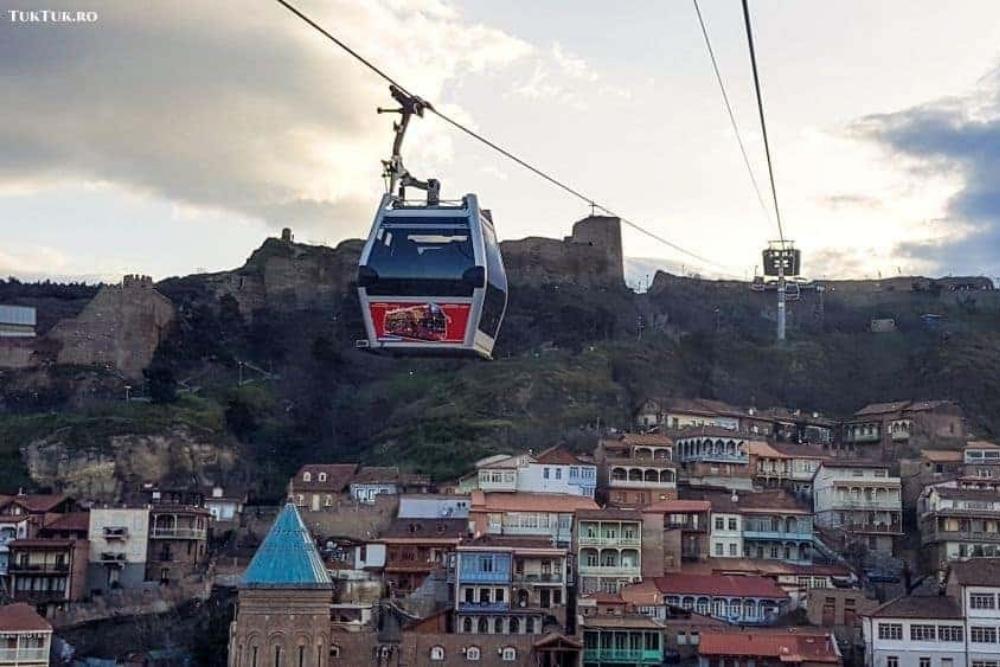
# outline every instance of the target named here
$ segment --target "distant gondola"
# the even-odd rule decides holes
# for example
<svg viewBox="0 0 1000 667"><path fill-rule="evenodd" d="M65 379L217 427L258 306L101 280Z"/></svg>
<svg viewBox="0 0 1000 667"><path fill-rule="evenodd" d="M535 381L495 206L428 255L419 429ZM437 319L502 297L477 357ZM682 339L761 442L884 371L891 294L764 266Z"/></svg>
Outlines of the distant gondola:
<svg viewBox="0 0 1000 667"><path fill-rule="evenodd" d="M455 203L438 199L438 181L417 181L404 170L399 152L410 115L421 115L426 103L392 87L393 96L401 103L402 122L397 123L392 160L385 163L391 187L382 198L359 262L358 291L368 339L359 343L368 349L416 353L448 353L491 357L507 303L507 280L490 212L480 209L476 195L468 194ZM426 201L415 203L404 198L407 185L427 191Z"/></svg>

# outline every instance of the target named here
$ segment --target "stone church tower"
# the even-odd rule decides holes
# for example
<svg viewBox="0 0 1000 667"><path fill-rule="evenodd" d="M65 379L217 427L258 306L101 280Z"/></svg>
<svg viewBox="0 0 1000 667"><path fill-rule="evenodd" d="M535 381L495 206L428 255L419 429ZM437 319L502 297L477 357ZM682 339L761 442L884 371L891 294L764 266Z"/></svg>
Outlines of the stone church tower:
<svg viewBox="0 0 1000 667"><path fill-rule="evenodd" d="M239 585L236 617L230 628L229 667L328 667L330 647L330 607L333 601L333 585L309 532L293 504L286 504L254 556Z"/></svg>

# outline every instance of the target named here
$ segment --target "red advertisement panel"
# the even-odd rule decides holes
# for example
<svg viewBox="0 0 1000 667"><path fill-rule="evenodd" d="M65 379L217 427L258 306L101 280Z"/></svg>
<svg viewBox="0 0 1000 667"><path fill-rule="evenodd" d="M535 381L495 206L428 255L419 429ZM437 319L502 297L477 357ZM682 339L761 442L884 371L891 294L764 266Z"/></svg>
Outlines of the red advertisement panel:
<svg viewBox="0 0 1000 667"><path fill-rule="evenodd" d="M381 341L412 341L442 343L463 343L467 329L471 305L466 303L418 303L372 302L369 307L377 338Z"/></svg>

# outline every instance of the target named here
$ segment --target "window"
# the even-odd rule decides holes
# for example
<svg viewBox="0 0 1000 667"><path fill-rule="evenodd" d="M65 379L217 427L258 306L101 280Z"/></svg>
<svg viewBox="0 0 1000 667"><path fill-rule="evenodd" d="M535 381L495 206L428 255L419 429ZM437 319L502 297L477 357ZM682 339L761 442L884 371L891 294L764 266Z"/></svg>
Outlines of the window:
<svg viewBox="0 0 1000 667"><path fill-rule="evenodd" d="M737 519L732 517L728 519L728 530L732 531L736 531L737 529Z"/></svg>
<svg viewBox="0 0 1000 667"><path fill-rule="evenodd" d="M899 667L898 656L886 656L886 667Z"/></svg>
<svg viewBox="0 0 1000 667"><path fill-rule="evenodd" d="M995 609L995 594L974 594L970 594L970 608L975 609Z"/></svg>
<svg viewBox="0 0 1000 667"><path fill-rule="evenodd" d="M550 477L550 469L546 466L543 470L543 478L545 479L549 479Z"/></svg>
<svg viewBox="0 0 1000 667"><path fill-rule="evenodd" d="M444 661L445 657L445 652L443 647L439 646L435 646L431 648L430 655L430 659L433 661Z"/></svg>
<svg viewBox="0 0 1000 667"><path fill-rule="evenodd" d="M938 632L939 640L943 642L959 642L963 641L963 626L938 626Z"/></svg>
<svg viewBox="0 0 1000 667"><path fill-rule="evenodd" d="M931 667L931 657L921 656L919 659L919 667Z"/></svg>
<svg viewBox="0 0 1000 667"><path fill-rule="evenodd" d="M724 548L722 543L716 543L715 546L715 555L718 556L723 556L724 554Z"/></svg>
<svg viewBox="0 0 1000 667"><path fill-rule="evenodd" d="M729 556L734 557L737 555L737 545L734 543L730 543L729 546Z"/></svg>
<svg viewBox="0 0 1000 667"><path fill-rule="evenodd" d="M936 627L933 625L915 624L911 624L910 629L910 639L916 641L934 641L936 638ZM929 665L923 665L920 667L929 667Z"/></svg>
<svg viewBox="0 0 1000 667"><path fill-rule="evenodd" d="M312 477L310 471L309 473L308 471L303 473L303 481L306 482L311 482Z"/></svg>
<svg viewBox="0 0 1000 667"><path fill-rule="evenodd" d="M972 663L972 667L997 667L998 663L997 661L989 661L974 660Z"/></svg>
<svg viewBox="0 0 1000 667"><path fill-rule="evenodd" d="M725 526L723 517L715 517L714 525L716 530L723 530Z"/></svg>
<svg viewBox="0 0 1000 667"><path fill-rule="evenodd" d="M562 476L562 470L561 468L557 468L554 470L555 474L555 479L557 480L561 480Z"/></svg>
<svg viewBox="0 0 1000 667"><path fill-rule="evenodd" d="M327 481L327 474L324 472L320 472L318 475L318 480L319 482L323 482Z"/></svg>
<svg viewBox="0 0 1000 667"><path fill-rule="evenodd" d="M466 649L465 654L467 661L479 661L481 656L481 652L479 648L475 646L471 646Z"/></svg>
<svg viewBox="0 0 1000 667"><path fill-rule="evenodd" d="M569 475L570 479L574 479L579 477L579 468L574 466L569 468Z"/></svg>
<svg viewBox="0 0 1000 667"><path fill-rule="evenodd" d="M471 617L465 617L463 620L463 632L468 633L472 633L473 623Z"/></svg>
<svg viewBox="0 0 1000 667"><path fill-rule="evenodd" d="M970 630L970 635L972 643L997 643L997 631L995 627L972 627Z"/></svg>
<svg viewBox="0 0 1000 667"><path fill-rule="evenodd" d="M888 640L902 640L902 624L894 623L879 623L878 628L878 635L879 639Z"/></svg>
<svg viewBox="0 0 1000 667"><path fill-rule="evenodd" d="M502 649L501 657L502 661L507 662L514 662L517 657L517 653L515 648L511 647L506 647Z"/></svg>

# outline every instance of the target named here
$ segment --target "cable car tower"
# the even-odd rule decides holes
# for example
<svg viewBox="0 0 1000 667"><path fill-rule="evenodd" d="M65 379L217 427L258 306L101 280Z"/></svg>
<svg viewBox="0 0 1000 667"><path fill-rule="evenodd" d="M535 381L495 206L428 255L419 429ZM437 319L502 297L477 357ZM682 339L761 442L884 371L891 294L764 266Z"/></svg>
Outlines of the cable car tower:
<svg viewBox="0 0 1000 667"><path fill-rule="evenodd" d="M798 282L788 282L788 280L800 277L801 261L801 250L794 248L794 242L789 240L769 241L768 247L762 252L764 274L765 278L772 277L777 279L777 340L782 343L785 339L786 323L786 302L790 296L793 301L799 299L800 289Z"/></svg>

